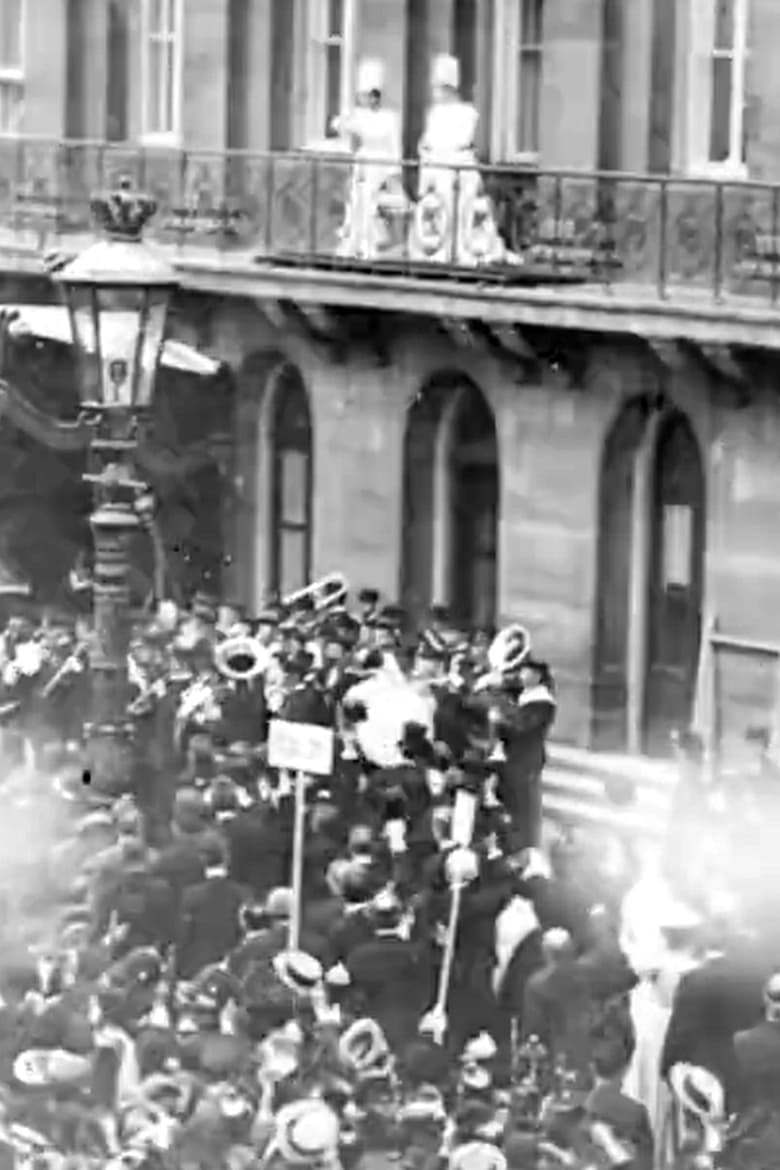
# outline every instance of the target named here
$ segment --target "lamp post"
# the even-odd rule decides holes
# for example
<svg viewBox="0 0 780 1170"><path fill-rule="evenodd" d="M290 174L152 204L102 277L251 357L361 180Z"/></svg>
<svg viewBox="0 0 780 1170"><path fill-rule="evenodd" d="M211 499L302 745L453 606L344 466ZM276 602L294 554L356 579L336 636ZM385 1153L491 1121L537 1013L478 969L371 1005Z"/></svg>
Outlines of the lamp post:
<svg viewBox="0 0 780 1170"><path fill-rule="evenodd" d="M131 724L128 719L128 649L130 630L130 598L129 577L131 540L139 525L136 501L147 488L136 476L133 463L139 427L149 417L165 331L168 308L177 283L173 268L143 241L143 229L156 210L155 201L123 182L117 191L95 196L90 203L93 215L105 236L51 275L60 286L69 315L76 358L82 415L91 427L90 462L96 472L84 476L94 486L94 510L90 519L94 542L94 639L90 650L91 702L90 722L86 726L89 782L99 791L114 794L129 790L132 780Z"/></svg>

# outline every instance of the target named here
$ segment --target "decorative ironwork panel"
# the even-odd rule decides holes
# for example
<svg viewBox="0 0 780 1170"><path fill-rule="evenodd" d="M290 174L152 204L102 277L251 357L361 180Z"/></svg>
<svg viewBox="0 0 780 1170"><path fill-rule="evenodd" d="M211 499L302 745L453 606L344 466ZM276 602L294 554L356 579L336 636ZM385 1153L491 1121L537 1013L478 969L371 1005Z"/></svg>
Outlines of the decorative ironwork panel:
<svg viewBox="0 0 780 1170"><path fill-rule="evenodd" d="M181 205L182 177L185 164L183 153L179 151L163 150L150 150L145 153L144 163L145 191L155 198L158 210L148 226L149 235L163 242L177 242L178 238L174 221L174 209Z"/></svg>
<svg viewBox="0 0 780 1170"><path fill-rule="evenodd" d="M121 145L109 144L103 150L103 184L108 189L117 187L123 178L128 178L133 186L144 188L146 179L144 154L141 150Z"/></svg>
<svg viewBox="0 0 780 1170"><path fill-rule="evenodd" d="M333 158L313 160L311 179L311 246L314 254L330 256L335 252L345 216L351 172L351 167L344 160Z"/></svg>
<svg viewBox="0 0 780 1170"><path fill-rule="evenodd" d="M103 148L98 144L88 143L63 144L60 162L60 175L62 186L63 231L76 233L90 231L92 225L90 210L90 199L94 192L103 188Z"/></svg>
<svg viewBox="0 0 780 1170"><path fill-rule="evenodd" d="M719 249L720 235L717 222L717 184L707 183L670 181L666 186L666 245L663 258L665 265L667 286L705 287L714 290L719 264Z"/></svg>
<svg viewBox="0 0 780 1170"><path fill-rule="evenodd" d="M275 256L296 255L311 255L316 241L315 160L305 155L291 157L287 156L275 158L273 173L273 185L270 230L270 253Z"/></svg>
<svg viewBox="0 0 780 1170"><path fill-rule="evenodd" d="M644 179L627 179L622 177L609 184L611 201L610 213L612 217L611 230L614 241L615 253L620 265L620 278L631 283L658 282L660 268L659 259L661 250L663 186L661 182Z"/></svg>
<svg viewBox="0 0 780 1170"><path fill-rule="evenodd" d="M727 293L771 298L776 301L780 287L780 189L746 184L736 184L723 188L723 256L724 288Z"/></svg>
<svg viewBox="0 0 780 1170"><path fill-rule="evenodd" d="M228 154L226 162L225 181L226 198L230 214L230 233L226 244L229 248L242 249L251 249L255 252L266 250L270 223L273 188L274 159L272 155L260 156L242 152Z"/></svg>

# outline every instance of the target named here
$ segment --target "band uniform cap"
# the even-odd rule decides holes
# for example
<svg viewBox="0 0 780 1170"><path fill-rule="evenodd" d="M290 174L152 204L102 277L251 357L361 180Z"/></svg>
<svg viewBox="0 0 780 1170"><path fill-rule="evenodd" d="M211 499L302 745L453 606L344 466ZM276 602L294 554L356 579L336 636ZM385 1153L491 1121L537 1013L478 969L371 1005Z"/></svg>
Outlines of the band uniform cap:
<svg viewBox="0 0 780 1170"><path fill-rule="evenodd" d="M339 1144L340 1124L337 1114L324 1102L314 1098L283 1105L277 1112L274 1143L283 1161L292 1166L308 1166L318 1164L330 1156L335 1156Z"/></svg>
<svg viewBox="0 0 780 1170"><path fill-rule="evenodd" d="M372 92L382 92L385 84L385 69L381 60L371 58L362 60L359 64L357 71L356 89L359 94L368 94Z"/></svg>
<svg viewBox="0 0 780 1170"><path fill-rule="evenodd" d="M295 993L301 995L308 995L322 982L324 974L322 966L315 957L305 952L292 950L280 953L273 959L273 968L281 983Z"/></svg>
<svg viewBox="0 0 780 1170"><path fill-rule="evenodd" d="M456 1148L449 1157L449 1170L507 1170L507 1159L497 1146L489 1142L476 1140L468 1142Z"/></svg>
<svg viewBox="0 0 780 1170"><path fill-rule="evenodd" d="M398 630L405 624L406 618L406 614L403 608L394 604L388 604L381 609L377 615L375 621L376 628L391 630Z"/></svg>
<svg viewBox="0 0 780 1170"><path fill-rule="evenodd" d="M431 75L431 84L436 87L448 88L457 90L460 86L460 65L457 58L448 54L439 54L433 59Z"/></svg>

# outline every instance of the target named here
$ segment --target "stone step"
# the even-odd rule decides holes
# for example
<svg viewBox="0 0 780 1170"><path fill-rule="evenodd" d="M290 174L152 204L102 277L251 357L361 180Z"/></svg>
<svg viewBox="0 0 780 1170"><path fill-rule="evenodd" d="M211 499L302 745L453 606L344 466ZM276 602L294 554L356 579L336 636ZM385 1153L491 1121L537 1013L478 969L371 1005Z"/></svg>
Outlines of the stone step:
<svg viewBox="0 0 780 1170"><path fill-rule="evenodd" d="M587 752L581 749L553 744L548 747L548 758L543 777L543 808L546 815L553 820L596 825L635 835L661 836L666 830L677 774L675 765L667 761L654 761L646 758ZM634 782L634 799L627 806L615 806L605 793L605 782L615 777L626 777Z"/></svg>

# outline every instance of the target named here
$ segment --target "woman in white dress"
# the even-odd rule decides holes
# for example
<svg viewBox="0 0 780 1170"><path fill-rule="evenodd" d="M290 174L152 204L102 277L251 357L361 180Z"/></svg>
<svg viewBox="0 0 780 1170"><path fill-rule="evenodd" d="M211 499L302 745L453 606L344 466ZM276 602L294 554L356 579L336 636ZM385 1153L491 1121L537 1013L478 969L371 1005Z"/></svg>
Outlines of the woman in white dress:
<svg viewBox="0 0 780 1170"><path fill-rule="evenodd" d="M672 1101L670 1092L660 1075L661 1057L677 986L682 976L698 965L693 942L701 921L691 910L676 899L661 870L659 853L652 846L644 857L641 878L626 896L622 907L621 946L639 981L631 993L631 1015L635 1033L635 1049L624 1080L623 1091L646 1107L653 1132L656 1169L667 1167L672 1135Z"/></svg>
<svg viewBox="0 0 780 1170"><path fill-rule="evenodd" d="M410 244L411 258L468 266L496 263L507 258L504 245L498 234L491 204L484 191L476 155L476 135L480 116L475 106L460 97L460 67L457 58L441 54L434 59L431 80L432 100L427 113L424 131L419 147L420 169L419 197L414 216Z"/></svg>
<svg viewBox="0 0 780 1170"><path fill-rule="evenodd" d="M402 153L400 120L397 113L382 104L385 79L383 64L380 60L366 59L359 64L357 76L356 108L348 115L335 121L334 128L349 142L354 160L351 173L345 220L341 228L338 255L366 260L374 259L390 249L393 243L392 221L394 217L403 218L407 203L402 184Z"/></svg>

